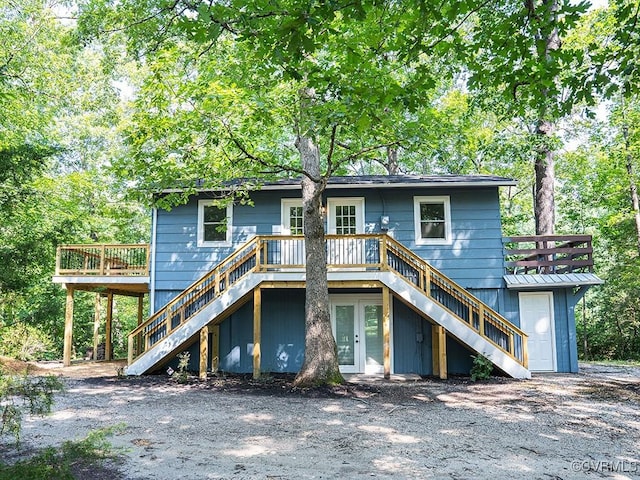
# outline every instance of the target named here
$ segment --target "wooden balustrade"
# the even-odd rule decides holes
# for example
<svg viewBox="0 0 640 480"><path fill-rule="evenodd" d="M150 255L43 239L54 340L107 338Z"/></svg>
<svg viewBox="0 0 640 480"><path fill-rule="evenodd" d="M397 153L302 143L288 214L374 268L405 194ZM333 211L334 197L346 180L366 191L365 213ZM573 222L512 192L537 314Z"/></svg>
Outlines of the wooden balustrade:
<svg viewBox="0 0 640 480"><path fill-rule="evenodd" d="M149 244L92 244L90 245L63 245L58 247L56 258L56 276L149 276Z"/></svg>
<svg viewBox="0 0 640 480"><path fill-rule="evenodd" d="M526 334L411 251L387 235L332 235L326 235L327 266L331 270L386 270L394 272L418 288L426 295L447 310L455 317L526 367ZM250 272L295 271L305 267L304 238L299 236L257 236L250 240L130 333L129 338L129 363L187 321Z"/></svg>
<svg viewBox="0 0 640 480"><path fill-rule="evenodd" d="M556 235L546 236L539 235L535 236L517 236L504 238L506 267L508 274L560 274L593 272L593 258L592 237L588 235Z"/></svg>

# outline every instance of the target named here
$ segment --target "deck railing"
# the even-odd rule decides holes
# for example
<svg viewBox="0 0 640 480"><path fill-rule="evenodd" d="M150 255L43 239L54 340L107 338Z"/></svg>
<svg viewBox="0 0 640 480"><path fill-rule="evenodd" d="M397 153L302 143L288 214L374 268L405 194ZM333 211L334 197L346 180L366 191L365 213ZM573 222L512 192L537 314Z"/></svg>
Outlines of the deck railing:
<svg viewBox="0 0 640 480"><path fill-rule="evenodd" d="M88 245L63 245L58 247L56 259L56 276L144 276L149 275L149 244L143 244L95 244Z"/></svg>
<svg viewBox="0 0 640 480"><path fill-rule="evenodd" d="M326 235L327 266L329 270L339 270L392 271L416 287L462 322L526 367L527 363L526 334L496 312L409 250L387 235ZM246 275L253 272L280 271L298 271L304 268L305 262L304 238L295 236L258 236L253 238L158 311L129 335L129 365L136 358L186 322Z"/></svg>
<svg viewBox="0 0 640 480"><path fill-rule="evenodd" d="M504 238L506 267L508 274L557 274L593 272L593 258L592 237L588 235L554 235L550 236L518 236Z"/></svg>

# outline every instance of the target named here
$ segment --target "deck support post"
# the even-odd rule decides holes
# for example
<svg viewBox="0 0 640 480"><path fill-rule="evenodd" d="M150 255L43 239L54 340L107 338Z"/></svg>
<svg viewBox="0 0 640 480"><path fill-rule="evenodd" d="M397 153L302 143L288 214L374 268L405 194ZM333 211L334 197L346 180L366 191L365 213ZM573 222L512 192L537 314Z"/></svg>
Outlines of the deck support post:
<svg viewBox="0 0 640 480"><path fill-rule="evenodd" d="M220 328L219 324L215 324L209 328L212 338L212 342L211 349L212 347L211 362L211 369L214 373L218 371L219 365L219 334Z"/></svg>
<svg viewBox="0 0 640 480"><path fill-rule="evenodd" d="M206 380L207 376L208 358L208 345L209 329L208 325L203 327L200 331L199 368L199 380Z"/></svg>
<svg viewBox="0 0 640 480"><path fill-rule="evenodd" d="M63 366L67 367L71 365L73 329L73 319L74 297L74 288L67 285L65 315L64 334L63 357Z"/></svg>
<svg viewBox="0 0 640 480"><path fill-rule="evenodd" d="M144 294L141 294L138 298L137 320L138 327L143 321L143 312L144 298Z"/></svg>
<svg viewBox="0 0 640 480"><path fill-rule="evenodd" d="M441 379L447 379L447 366L446 343L446 332L445 328L439 325L432 325L432 349L433 375L437 376Z"/></svg>
<svg viewBox="0 0 640 480"><path fill-rule="evenodd" d="M112 324L113 308L114 296L112 291L108 291L107 296L107 312L106 317L105 340L105 361L112 361L111 355L112 345Z"/></svg>
<svg viewBox="0 0 640 480"><path fill-rule="evenodd" d="M384 379L390 379L391 369L391 359L390 336L390 291L388 287L384 286L382 290L382 311L383 333L383 359Z"/></svg>
<svg viewBox="0 0 640 480"><path fill-rule="evenodd" d="M93 351L92 358L94 361L98 359L99 333L100 329L101 315L101 297L100 293L96 293L95 300L95 305L93 333Z"/></svg>
<svg viewBox="0 0 640 480"><path fill-rule="evenodd" d="M254 302L253 321L254 319L253 328L254 335L253 348L253 378L256 379L260 377L261 371L261 289L259 287L254 289Z"/></svg>

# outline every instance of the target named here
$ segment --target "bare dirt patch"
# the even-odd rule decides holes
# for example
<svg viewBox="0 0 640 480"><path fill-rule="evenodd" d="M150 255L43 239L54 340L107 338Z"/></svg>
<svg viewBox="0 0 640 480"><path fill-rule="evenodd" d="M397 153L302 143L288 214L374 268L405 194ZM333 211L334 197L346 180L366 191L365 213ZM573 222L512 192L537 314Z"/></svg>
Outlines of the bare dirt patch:
<svg viewBox="0 0 640 480"><path fill-rule="evenodd" d="M352 478L510 478L537 479L602 478L640 478L640 368L584 365L580 375L555 374L539 375L528 381L499 378L476 384L463 377L446 381L424 379L417 381L360 383L330 388L301 390L291 387L291 377L274 375L258 381L243 376L211 377L204 383L192 378L187 384L178 384L164 376L121 379L115 376L65 378L68 390L57 398L52 416L26 419L23 440L28 447L60 444L63 440L83 438L91 429L123 425L111 441L123 453L111 468L125 479L245 479ZM0 445L0 455L9 454L9 446Z"/></svg>
<svg viewBox="0 0 640 480"><path fill-rule="evenodd" d="M37 375L47 373L47 370L40 367L34 362L26 362L18 360L8 357L0 355L0 367L7 373L11 375L21 375L27 373Z"/></svg>

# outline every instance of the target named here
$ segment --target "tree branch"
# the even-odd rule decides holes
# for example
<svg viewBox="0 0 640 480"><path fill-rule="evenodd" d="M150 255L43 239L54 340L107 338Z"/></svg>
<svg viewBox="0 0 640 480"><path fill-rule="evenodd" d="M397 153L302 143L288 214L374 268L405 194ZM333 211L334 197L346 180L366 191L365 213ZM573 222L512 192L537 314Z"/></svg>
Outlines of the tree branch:
<svg viewBox="0 0 640 480"><path fill-rule="evenodd" d="M316 183L320 180L309 175L304 169L298 168L288 165L275 165L251 153L239 139L234 134L231 128L227 122L221 121L227 131L230 139L234 145L241 153L244 159L248 159L256 162L266 168L271 170L271 173L295 173L299 175L303 175L309 178Z"/></svg>
<svg viewBox="0 0 640 480"><path fill-rule="evenodd" d="M425 50L431 50L441 43L459 29L468 19L472 14L476 13L489 4L491 0L486 0L475 8L469 11L462 19L459 23L450 29L447 33L436 40L430 45Z"/></svg>
<svg viewBox="0 0 640 480"><path fill-rule="evenodd" d="M393 146L400 146L400 143L398 141L390 142L369 147L364 148L345 157L339 163L347 162L351 161L364 154L378 149Z"/></svg>
<svg viewBox="0 0 640 480"><path fill-rule="evenodd" d="M334 124L332 128L330 140L329 151L327 155L327 176L331 175L333 171L332 158L334 151L335 146L336 136L338 125Z"/></svg>

